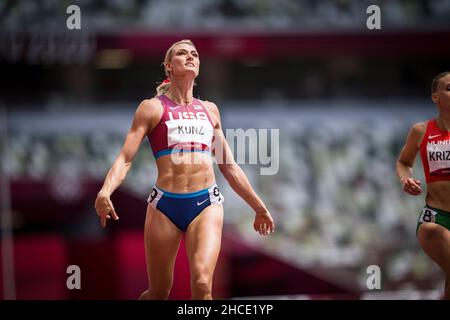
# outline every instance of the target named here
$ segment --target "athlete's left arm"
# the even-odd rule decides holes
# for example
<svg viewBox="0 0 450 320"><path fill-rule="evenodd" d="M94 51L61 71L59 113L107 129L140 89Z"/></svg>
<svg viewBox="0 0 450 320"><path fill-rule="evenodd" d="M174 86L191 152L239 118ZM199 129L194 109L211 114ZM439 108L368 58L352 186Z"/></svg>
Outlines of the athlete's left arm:
<svg viewBox="0 0 450 320"><path fill-rule="evenodd" d="M273 232L275 227L273 219L270 213L263 202L254 191L246 175L235 161L231 150L223 133L221 124L220 113L216 105L211 102L206 102L206 104L214 125L214 133L213 150L219 169L232 188L255 212L254 229L262 235L267 235Z"/></svg>

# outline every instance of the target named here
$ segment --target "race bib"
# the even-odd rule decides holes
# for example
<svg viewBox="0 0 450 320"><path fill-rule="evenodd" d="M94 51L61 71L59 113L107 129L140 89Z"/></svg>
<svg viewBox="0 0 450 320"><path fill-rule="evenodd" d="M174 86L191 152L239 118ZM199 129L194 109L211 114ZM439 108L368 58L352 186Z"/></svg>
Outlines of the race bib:
<svg viewBox="0 0 450 320"><path fill-rule="evenodd" d="M439 143L427 143L427 152L430 174L430 175L434 176L439 175L450 175L450 144L446 144L437 142ZM449 141L445 140L441 141L446 143Z"/></svg>
<svg viewBox="0 0 450 320"><path fill-rule="evenodd" d="M419 223L431 223L429 222L435 223L436 219L437 212L426 207L422 210L422 212L419 218Z"/></svg>
<svg viewBox="0 0 450 320"><path fill-rule="evenodd" d="M206 145L210 147L213 135L213 128L211 124L208 120L188 119L175 119L166 121L168 132L168 145L174 145L189 142L198 143Z"/></svg>

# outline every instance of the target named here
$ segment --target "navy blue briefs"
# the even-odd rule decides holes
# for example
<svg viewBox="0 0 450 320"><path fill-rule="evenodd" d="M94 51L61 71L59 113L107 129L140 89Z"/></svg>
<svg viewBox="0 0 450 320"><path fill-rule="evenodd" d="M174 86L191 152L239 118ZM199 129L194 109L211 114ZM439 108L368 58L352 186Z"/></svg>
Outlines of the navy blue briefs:
<svg viewBox="0 0 450 320"><path fill-rule="evenodd" d="M170 219L181 231L185 232L190 224L205 208L214 203L221 204L224 202L224 198L220 192L218 187L215 183L213 186L202 190L190 193L174 193L163 190L154 185L152 192L148 198L147 202L157 209Z"/></svg>

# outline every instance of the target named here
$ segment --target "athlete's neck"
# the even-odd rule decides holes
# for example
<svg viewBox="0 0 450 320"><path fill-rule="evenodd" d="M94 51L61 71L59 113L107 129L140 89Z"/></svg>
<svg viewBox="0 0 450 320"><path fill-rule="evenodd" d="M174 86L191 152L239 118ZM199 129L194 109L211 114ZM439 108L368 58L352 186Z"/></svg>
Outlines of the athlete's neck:
<svg viewBox="0 0 450 320"><path fill-rule="evenodd" d="M180 105L189 105L193 100L193 91L194 79L186 81L176 80L178 79L173 79L170 86L169 90L166 94L171 100Z"/></svg>
<svg viewBox="0 0 450 320"><path fill-rule="evenodd" d="M450 115L446 114L440 113L436 120L437 122L438 127L442 130L446 131L450 131Z"/></svg>

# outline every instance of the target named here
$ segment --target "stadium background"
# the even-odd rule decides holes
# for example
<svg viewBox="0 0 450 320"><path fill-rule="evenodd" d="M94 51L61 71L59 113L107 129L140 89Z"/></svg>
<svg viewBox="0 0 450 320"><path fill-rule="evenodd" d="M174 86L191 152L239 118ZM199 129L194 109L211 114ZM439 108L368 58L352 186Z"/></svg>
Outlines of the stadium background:
<svg viewBox="0 0 450 320"><path fill-rule="evenodd" d="M201 69L194 95L216 102L221 111L224 128L280 128L280 152L279 173L267 177L259 174L261 165L242 165L252 184L267 204L277 224L277 232L264 239L252 230L253 213L218 174L218 182L225 196L225 223L222 250L215 275L213 293L216 298L357 299L394 299L437 298L443 288L443 274L420 249L415 237L415 224L425 196L411 197L403 194L395 175L395 161L411 124L432 117L436 110L430 99L430 83L435 74L449 69L450 37L450 2L442 0L394 0L386 1L230 0L38 1L7 1L0 2L0 91L2 252L0 297L4 299L135 299L147 285L143 246L143 226L147 195L155 180L155 168L148 141L144 141L126 181L112 198L121 220L101 230L92 203L123 141L138 102L153 95L156 84L164 79L161 64L166 49L174 41L188 38L194 41L201 56ZM183 246L177 259L172 299L189 298L189 276ZM366 29L367 7L373 3L381 7L381 30ZM67 7L73 3L81 8L81 30L66 29ZM381 289L372 291L366 288L367 268L377 264L381 271ZM67 290L67 266L78 265L81 269L81 290ZM414 174L424 181L419 160Z"/></svg>

